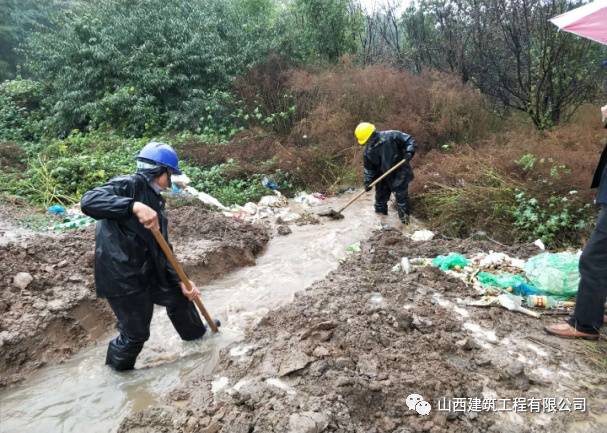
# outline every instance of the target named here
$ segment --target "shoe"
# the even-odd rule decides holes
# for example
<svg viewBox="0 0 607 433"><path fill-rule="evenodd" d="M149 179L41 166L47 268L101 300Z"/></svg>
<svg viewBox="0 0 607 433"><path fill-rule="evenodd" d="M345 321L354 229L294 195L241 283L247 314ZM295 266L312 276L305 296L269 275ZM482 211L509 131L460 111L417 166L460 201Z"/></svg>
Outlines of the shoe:
<svg viewBox="0 0 607 433"><path fill-rule="evenodd" d="M401 217L401 221L403 225L409 225L410 223L410 216L408 215L403 215L405 216Z"/></svg>
<svg viewBox="0 0 607 433"><path fill-rule="evenodd" d="M567 323L563 323L561 324L557 324L544 327L546 333L556 336L564 338L578 338L588 340L599 340L599 334L593 334L580 331L571 326Z"/></svg>
<svg viewBox="0 0 607 433"><path fill-rule="evenodd" d="M381 211L376 209L375 212L376 214L385 215L387 216L388 214L388 210L381 210Z"/></svg>

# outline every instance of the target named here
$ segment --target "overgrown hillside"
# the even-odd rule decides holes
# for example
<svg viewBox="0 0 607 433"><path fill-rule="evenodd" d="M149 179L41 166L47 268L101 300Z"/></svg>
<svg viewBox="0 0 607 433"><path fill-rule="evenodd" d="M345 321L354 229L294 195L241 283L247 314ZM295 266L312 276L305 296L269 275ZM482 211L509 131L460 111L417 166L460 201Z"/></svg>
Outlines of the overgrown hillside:
<svg viewBox="0 0 607 433"><path fill-rule="evenodd" d="M539 1L502 8L495 2L420 2L400 14L390 4L371 13L356 2L345 0L250 0L140 1L104 0L95 3L53 0L45 9L36 3L5 0L9 21L0 34L13 54L5 56L1 77L11 78L0 84L0 159L6 178L0 191L42 205L77 202L84 191L116 175L134 171L134 156L149 139L168 141L179 149L194 185L229 205L256 200L265 193L261 178L269 175L287 195L303 189L334 193L361 184L361 149L351 135L358 121L372 121L381 129L400 129L413 135L421 147L414 164L418 176L413 185L415 213L449 236L467 236L481 230L505 242L539 237L554 245L578 244L592 221L594 212L587 186L604 137L598 121L598 104L605 75L599 64L606 51L567 34L560 34L541 23L544 18L572 7L575 2L559 1L549 6ZM533 17L538 27L519 32L519 42L528 49L518 57L505 30L517 29L516 15L523 12ZM493 35L463 26L472 16ZM522 67L526 75L516 82L510 72ZM495 43L495 53L478 51L488 43ZM585 102L590 105L569 120L577 107ZM485 17L477 14L480 6L488 11ZM542 80L540 88L528 84Z"/></svg>

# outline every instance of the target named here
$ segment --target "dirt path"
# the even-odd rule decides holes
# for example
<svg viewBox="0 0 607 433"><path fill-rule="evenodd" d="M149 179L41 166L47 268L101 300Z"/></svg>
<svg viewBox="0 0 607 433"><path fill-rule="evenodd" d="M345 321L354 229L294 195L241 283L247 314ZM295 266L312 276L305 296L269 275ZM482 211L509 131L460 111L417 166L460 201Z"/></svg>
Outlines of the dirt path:
<svg viewBox="0 0 607 433"><path fill-rule="evenodd" d="M293 302L269 313L238 345L224 350L217 368L211 375L194 375L167 396L165 405L153 407L126 418L119 429L121 433L170 431L215 433L286 432L299 433L330 432L395 432L399 433L490 432L597 432L607 430L607 371L599 356L592 355L590 350L606 351L605 343L591 345L545 337L542 330L543 325L559 319L549 318L535 319L498 308L484 309L463 306L460 300L477 295L473 289L433 268L421 268L408 275L390 270L403 257L431 257L451 251L470 253L499 249L494 243L438 240L415 244L397 230L382 230L362 245L362 253L353 256L323 280L297 295ZM531 413L530 407L524 411L485 411L439 410L457 397L469 403L497 400L522 398L527 402L546 399L586 399L587 412ZM425 417L407 408L406 399L410 393L420 394L432 405L432 411ZM520 258L536 251L513 248L505 251Z"/></svg>
<svg viewBox="0 0 607 433"><path fill-rule="evenodd" d="M32 370L47 364L64 360L111 329L114 323L113 316L105 301L95 298L93 276L94 254L94 227L57 236L38 234L25 230L15 237L9 228L15 225L5 221L5 236L11 240L0 244L0 355L1 387L19 380ZM270 239L265 228L233 220L197 207L187 206L169 211L170 236L179 258L199 285L236 268L254 264L254 258ZM5 207L1 214L7 216L11 214Z"/></svg>

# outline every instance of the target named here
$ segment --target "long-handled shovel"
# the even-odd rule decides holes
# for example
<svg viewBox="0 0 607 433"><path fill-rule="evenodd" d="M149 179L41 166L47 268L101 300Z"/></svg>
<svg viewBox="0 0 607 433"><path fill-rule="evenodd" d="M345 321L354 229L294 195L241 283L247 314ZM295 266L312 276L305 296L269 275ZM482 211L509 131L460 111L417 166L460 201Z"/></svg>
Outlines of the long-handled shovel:
<svg viewBox="0 0 607 433"><path fill-rule="evenodd" d="M192 291L193 289L188 278L179 262L178 262L166 241L158 229L151 229L154 237L169 261L177 273L180 279L188 291ZM211 317L204 306L199 296L195 296L193 301L204 318L210 327L213 333L217 333L218 329L217 325Z"/></svg>
<svg viewBox="0 0 607 433"><path fill-rule="evenodd" d="M363 190L354 197L345 205L337 211L330 209L328 211L322 212L317 215L321 216L325 216L334 219L340 219L344 218L342 212L363 195L365 194L366 190ZM376 185L397 169L408 161L406 158L396 164L369 185L370 189Z"/></svg>

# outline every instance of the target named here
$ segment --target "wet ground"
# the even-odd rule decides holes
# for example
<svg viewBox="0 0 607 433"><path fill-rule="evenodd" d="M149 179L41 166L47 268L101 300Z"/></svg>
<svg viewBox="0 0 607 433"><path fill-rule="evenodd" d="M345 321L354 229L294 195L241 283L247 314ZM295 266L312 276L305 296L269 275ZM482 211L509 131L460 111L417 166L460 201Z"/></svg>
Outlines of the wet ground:
<svg viewBox="0 0 607 433"><path fill-rule="evenodd" d="M478 296L473 288L432 268L420 268L407 275L391 269L403 257L431 257L453 251L469 254L496 249L523 258L538 251L529 246L502 248L492 242L435 240L415 244L399 230L376 231L362 246L362 250L305 291L297 293L293 301L269 312L242 340L224 349L213 372L196 371L155 406L125 418L118 432L291 432L349 432L444 433L448 432L541 433L555 432L584 433L607 431L607 371L605 367L606 344L562 340L544 335L542 327L563 318L548 315L538 319L496 308L468 307L464 301ZM407 397L415 392L426 400L430 413L423 415L407 407Z"/></svg>
<svg viewBox="0 0 607 433"><path fill-rule="evenodd" d="M462 301L477 294L472 288L432 268L421 268L408 275L391 271L401 257L431 257L451 251L471 254L492 249L523 257L536 253L533 246L505 248L490 242L434 240L415 244L400 230L377 230L379 221L373 213L369 196L346 211L344 220L304 226L291 225L292 235L274 237L253 267L246 267L203 285L203 299L210 312L224 322L221 333L196 342L180 342L161 309L155 312L151 337L139 359L135 372L116 374L102 365L108 334L64 363L40 369L25 382L0 392L0 432L9 432L225 432L394 432L398 433L487 432L557 432L578 433L607 431L607 373L604 362L605 343L567 342L543 335L542 326L562 319L555 317L531 318L497 308L468 308ZM525 399L526 405L546 399L585 399L586 411L521 411L482 411L440 410L458 398L468 402ZM203 279L218 275L204 270L202 263L230 264L240 254L207 256L198 265L190 261L189 273ZM425 417L406 407L408 394L419 393L428 403L432 411ZM185 242L196 233L188 228L172 240L182 258L190 254ZM346 254L347 246L364 239L360 253ZM399 228L393 216L383 222ZM193 244L202 245L208 241L201 236ZM181 214L187 222L193 215Z"/></svg>
<svg viewBox="0 0 607 433"><path fill-rule="evenodd" d="M93 273L94 257L94 226L60 235L34 233L23 228L15 238L13 230L7 232L11 241L0 245L0 356L1 386L20 380L33 370L65 360L82 348L89 345L112 329L115 320L106 302L95 298ZM187 206L169 212L171 223L170 235L178 255L187 271L203 269L204 272L193 273L200 284L239 267L254 264L254 258L263 248L269 239L266 229L223 217L196 207Z"/></svg>
<svg viewBox="0 0 607 433"><path fill-rule="evenodd" d="M85 425L88 432L116 431L122 417L161 403L165 394L194 375L211 373L217 366L220 350L239 340L272 309L290 302L294 295L336 268L350 244L368 237L378 222L367 198L346 211L346 219L339 221L327 221L323 224L291 225L291 235L275 237L253 267L247 267L205 285L204 282L234 269L236 263L255 264L254 254L259 252L258 244L243 224L226 232L224 223L217 221L217 230L196 228L195 210L172 215L171 222L182 228L172 234L172 241L189 274L202 286L204 302L210 312L221 319L223 325L221 334L207 337L197 342L180 342L161 308L155 312L150 339L139 358L136 372L121 374L114 373L103 365L107 335L62 364L43 368L31 374L28 380L1 392L1 432L37 432L42 431L81 432ZM217 248L212 251L208 249L209 243L217 245L223 235L230 239L239 239L244 247L240 251ZM197 250L206 252L202 254L191 254ZM341 197L340 203L349 197Z"/></svg>

